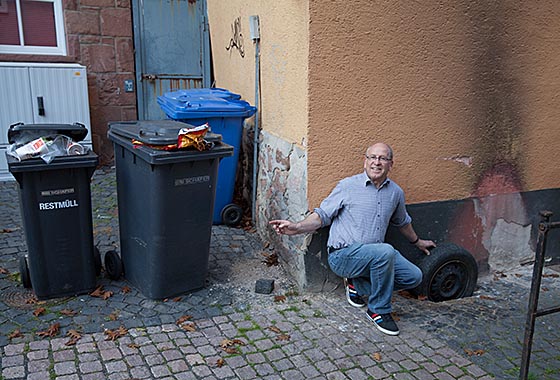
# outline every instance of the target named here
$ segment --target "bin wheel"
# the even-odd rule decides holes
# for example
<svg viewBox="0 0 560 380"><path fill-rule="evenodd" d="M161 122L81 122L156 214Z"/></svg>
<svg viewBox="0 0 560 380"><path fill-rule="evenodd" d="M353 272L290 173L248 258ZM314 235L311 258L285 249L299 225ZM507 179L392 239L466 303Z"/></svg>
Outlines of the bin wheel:
<svg viewBox="0 0 560 380"><path fill-rule="evenodd" d="M430 301L437 302L471 296L473 293L477 283L478 271L477 263L471 254L463 248L451 243L444 243L431 250L431 254L427 256L419 263L417 263L423 274L423 279L421 284L416 288L411 291L416 294L427 296Z"/></svg>
<svg viewBox="0 0 560 380"><path fill-rule="evenodd" d="M105 253L105 270L109 278L113 280L118 280L121 276L123 272L123 266L121 258L115 250L111 250Z"/></svg>
<svg viewBox="0 0 560 380"><path fill-rule="evenodd" d="M241 207L232 203L227 205L222 209L221 214L222 221L225 225L230 226L237 226L241 221L243 215L243 211Z"/></svg>
<svg viewBox="0 0 560 380"><path fill-rule="evenodd" d="M32 287L31 282L29 270L26 256L20 256L19 261L19 267L22 284L23 284L24 288L30 288Z"/></svg>
<svg viewBox="0 0 560 380"><path fill-rule="evenodd" d="M96 276L99 276L101 272L101 264L102 266L101 259L101 255L98 247L96 245L94 248L94 260L95 272Z"/></svg>

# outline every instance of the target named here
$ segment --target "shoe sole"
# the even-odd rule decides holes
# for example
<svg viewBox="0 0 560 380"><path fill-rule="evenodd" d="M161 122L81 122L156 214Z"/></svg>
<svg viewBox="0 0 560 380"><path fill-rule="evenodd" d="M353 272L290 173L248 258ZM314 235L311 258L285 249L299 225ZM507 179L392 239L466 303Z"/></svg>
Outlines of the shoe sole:
<svg viewBox="0 0 560 380"><path fill-rule="evenodd" d="M349 292L347 286L346 288L346 298L349 304L354 307L359 308L365 307L366 306L365 302L364 304L358 304L354 302L351 300Z"/></svg>
<svg viewBox="0 0 560 380"><path fill-rule="evenodd" d="M399 330L395 331L392 331L385 329L377 324L371 316L367 313L366 314L366 315L370 321L372 321L376 328L380 331L388 335L394 336L399 335L400 331Z"/></svg>

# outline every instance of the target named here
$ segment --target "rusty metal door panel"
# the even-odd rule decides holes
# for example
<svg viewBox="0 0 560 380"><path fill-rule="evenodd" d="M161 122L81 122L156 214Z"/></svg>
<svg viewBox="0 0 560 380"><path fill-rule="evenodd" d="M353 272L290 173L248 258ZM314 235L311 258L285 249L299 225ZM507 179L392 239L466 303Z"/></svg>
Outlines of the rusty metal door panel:
<svg viewBox="0 0 560 380"><path fill-rule="evenodd" d="M138 111L139 119L146 120L162 119L166 117L157 104L157 97L170 90L209 87L210 79L209 44L205 0L132 0L133 13L137 90Z"/></svg>

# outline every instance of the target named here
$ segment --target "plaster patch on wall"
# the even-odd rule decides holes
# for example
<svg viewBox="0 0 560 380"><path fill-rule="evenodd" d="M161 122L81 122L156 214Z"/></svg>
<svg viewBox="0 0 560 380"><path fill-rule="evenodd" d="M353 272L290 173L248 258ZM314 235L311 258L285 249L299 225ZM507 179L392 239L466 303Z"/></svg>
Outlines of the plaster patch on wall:
<svg viewBox="0 0 560 380"><path fill-rule="evenodd" d="M268 225L268 220L279 219L288 219L294 221L302 220L306 215L308 210L307 193L307 153L295 144L286 141L265 131L261 131L261 138L259 154L259 184L257 192L257 229L263 240L271 243L288 272L296 281L300 288L304 288L306 280L303 254L307 247L309 238L304 235L292 236L278 236Z"/></svg>
<svg viewBox="0 0 560 380"><path fill-rule="evenodd" d="M452 161L457 162L463 164L468 167L472 167L473 163L473 158L469 156L455 155L454 156L441 158L442 160L447 161Z"/></svg>
<svg viewBox="0 0 560 380"><path fill-rule="evenodd" d="M531 225L522 225L515 223L509 222L503 219L498 219L492 232L488 248L489 254L489 265L492 270L503 270L518 267L520 263L529 261L533 259L535 254L532 250L530 245L531 233Z"/></svg>

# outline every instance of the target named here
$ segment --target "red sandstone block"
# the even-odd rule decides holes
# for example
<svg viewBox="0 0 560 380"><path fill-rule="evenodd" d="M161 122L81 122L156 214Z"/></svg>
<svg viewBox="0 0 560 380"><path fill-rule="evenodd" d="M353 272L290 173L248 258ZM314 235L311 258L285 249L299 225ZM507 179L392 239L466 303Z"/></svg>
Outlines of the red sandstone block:
<svg viewBox="0 0 560 380"><path fill-rule="evenodd" d="M102 35L107 36L132 37L132 31L131 10L123 8L107 8L101 10L101 29Z"/></svg>
<svg viewBox="0 0 560 380"><path fill-rule="evenodd" d="M99 11L94 10L87 11L65 11L66 29L67 34L88 34L95 35L100 33Z"/></svg>
<svg viewBox="0 0 560 380"><path fill-rule="evenodd" d="M115 0L81 0L80 3L82 6L101 7L114 7L115 5Z"/></svg>
<svg viewBox="0 0 560 380"><path fill-rule="evenodd" d="M133 43L132 38L116 38L116 64L117 72L134 72L134 56Z"/></svg>
<svg viewBox="0 0 560 380"><path fill-rule="evenodd" d="M83 64L85 64L91 72L101 73L110 72L114 72L116 68L115 53L113 46L105 45L82 45L82 49L81 51Z"/></svg>

